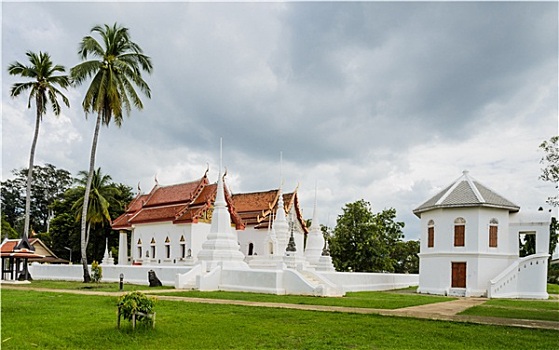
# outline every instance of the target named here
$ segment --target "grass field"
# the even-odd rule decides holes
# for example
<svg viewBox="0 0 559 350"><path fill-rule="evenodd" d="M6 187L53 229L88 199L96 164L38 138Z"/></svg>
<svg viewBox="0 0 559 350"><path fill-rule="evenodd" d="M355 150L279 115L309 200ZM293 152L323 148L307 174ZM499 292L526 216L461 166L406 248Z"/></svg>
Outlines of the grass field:
<svg viewBox="0 0 559 350"><path fill-rule="evenodd" d="M550 294L559 294L559 285L557 284L549 284L548 282L547 287L547 292Z"/></svg>
<svg viewBox="0 0 559 350"><path fill-rule="evenodd" d="M146 292L157 291L159 295L166 295L199 298L221 299L294 304L372 308L383 309L392 309L447 301L456 299L451 297L418 295L413 293L416 287L384 292L349 292L345 297L328 298L308 296L288 295L279 295L252 293L219 291L215 292L183 291L171 291L165 294L164 290L173 288L167 287L150 288L144 285L124 285L123 291L140 290ZM119 292L119 283L93 283L85 284L80 282L64 281L54 281L38 280L27 284L15 285L21 288L37 288L83 290L90 290L108 292Z"/></svg>
<svg viewBox="0 0 559 350"><path fill-rule="evenodd" d="M35 280L28 284L13 284L12 287L27 288L39 288L58 289L81 290L89 290L107 292L119 292L119 283L111 283L107 282L95 283L86 283L74 281L63 281L41 280ZM126 292L137 290L150 290L175 289L172 287L150 287L146 285L123 284L123 291Z"/></svg>
<svg viewBox="0 0 559 350"><path fill-rule="evenodd" d="M261 302L282 303L310 305L320 305L350 307L386 309L394 309L412 306L455 300L455 298L436 296L419 295L411 293L401 293L398 291L376 292L349 292L343 297L329 298L308 296L288 295L279 295L252 293L232 292L219 291L214 292L184 291L186 292L158 293L160 295L167 295L198 298L238 300Z"/></svg>
<svg viewBox="0 0 559 350"><path fill-rule="evenodd" d="M516 300L494 299L488 301L481 305L473 307L462 312L461 315L468 315L485 316L509 318L537 320L554 321L559 322L559 302L555 301L538 301Z"/></svg>
<svg viewBox="0 0 559 350"><path fill-rule="evenodd" d="M161 301L156 304L157 320L155 329L143 328L133 331L127 322L120 330L116 329L116 297L76 295L51 292L40 292L17 290L2 290L2 324L1 349L240 349L375 349L379 348L412 349L554 349L559 347L559 332L555 331L457 323L371 315L261 308L256 307Z"/></svg>

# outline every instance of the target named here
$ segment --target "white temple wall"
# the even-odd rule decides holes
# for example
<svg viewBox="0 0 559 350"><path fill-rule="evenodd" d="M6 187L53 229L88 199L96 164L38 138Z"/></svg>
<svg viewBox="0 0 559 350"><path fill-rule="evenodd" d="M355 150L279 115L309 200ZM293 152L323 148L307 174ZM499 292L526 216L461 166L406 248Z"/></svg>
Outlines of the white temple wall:
<svg viewBox="0 0 559 350"><path fill-rule="evenodd" d="M265 255L267 250L266 245L267 233L267 229L256 229L252 226L253 227L246 227L245 230L236 230L241 252L247 257L249 256L249 246L251 242L253 245L253 255Z"/></svg>
<svg viewBox="0 0 559 350"><path fill-rule="evenodd" d="M160 281L166 286L174 286L175 282L175 278L177 274L186 274L192 267L180 266L155 266L103 265L102 268L103 275L102 282L119 282L120 274L124 273L124 283L144 285L149 285L148 276L148 271L153 270ZM29 268L32 278L36 280L54 280L77 281L83 281L83 269L81 264L68 265L54 264L47 264L31 263Z"/></svg>

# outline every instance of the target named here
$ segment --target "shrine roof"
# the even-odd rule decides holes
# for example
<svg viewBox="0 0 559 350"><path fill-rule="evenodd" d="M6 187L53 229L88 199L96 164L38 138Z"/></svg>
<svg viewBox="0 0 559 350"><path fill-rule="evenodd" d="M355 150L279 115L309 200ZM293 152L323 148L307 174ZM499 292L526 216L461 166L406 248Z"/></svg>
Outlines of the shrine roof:
<svg viewBox="0 0 559 350"><path fill-rule="evenodd" d="M195 181L184 183L167 186L162 186L156 185L152 190L143 204L143 207L154 206L176 203L182 203L187 204L197 196L197 192L204 186L208 184L207 178L205 175L200 179Z"/></svg>
<svg viewBox="0 0 559 350"><path fill-rule="evenodd" d="M421 213L434 209L445 208L472 207L487 207L505 209L511 212L515 212L519 211L520 207L471 177L467 171L464 171L462 176L431 198L412 211L419 217Z"/></svg>
<svg viewBox="0 0 559 350"><path fill-rule="evenodd" d="M37 254L33 251L28 249L15 250L17 246L21 239L9 239L3 241L0 247L0 256L3 257L25 258L30 259L34 258L39 259L46 257L43 255Z"/></svg>
<svg viewBox="0 0 559 350"><path fill-rule="evenodd" d="M155 207L147 208L143 208L136 214L131 218L128 221L129 224L133 224L150 222L173 221L180 210L184 208L185 204L176 204L174 205L170 205Z"/></svg>

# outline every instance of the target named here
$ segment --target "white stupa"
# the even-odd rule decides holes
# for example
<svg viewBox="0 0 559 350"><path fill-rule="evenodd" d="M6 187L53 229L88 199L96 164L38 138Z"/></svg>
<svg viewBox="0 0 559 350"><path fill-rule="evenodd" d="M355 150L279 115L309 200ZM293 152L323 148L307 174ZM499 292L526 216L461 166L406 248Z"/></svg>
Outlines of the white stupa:
<svg viewBox="0 0 559 350"><path fill-rule="evenodd" d="M313 266L317 265L322 254L324 246L324 238L320 226L318 219L317 206L317 189L315 185L315 199L313 211L313 216L311 225L309 233L308 233L306 246L304 254L307 261Z"/></svg>
<svg viewBox="0 0 559 350"><path fill-rule="evenodd" d="M241 251L236 237L231 228L231 223L230 214L227 208L227 204L225 200L222 169L222 144L220 139L220 160L216 194L211 222L210 231L205 242L202 244L202 248L197 257L200 262L205 263L206 271L210 271L214 268L220 265L230 268L248 268L248 265L244 262L245 256Z"/></svg>

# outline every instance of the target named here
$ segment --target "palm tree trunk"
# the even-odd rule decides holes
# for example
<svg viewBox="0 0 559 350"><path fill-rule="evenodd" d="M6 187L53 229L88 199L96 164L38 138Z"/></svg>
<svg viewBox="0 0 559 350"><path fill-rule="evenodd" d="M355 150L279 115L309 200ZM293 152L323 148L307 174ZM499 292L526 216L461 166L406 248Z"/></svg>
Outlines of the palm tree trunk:
<svg viewBox="0 0 559 350"><path fill-rule="evenodd" d="M37 94L36 99L36 109L37 107L35 129L30 154L27 181L26 194L25 217L23 237L27 238L29 237L30 219L31 191L33 179L34 158L36 146L38 138L40 122L41 118L41 109L42 103L41 99L40 94Z"/></svg>
<svg viewBox="0 0 559 350"><path fill-rule="evenodd" d="M90 156L90 163L88 176L85 190L83 206L81 218L81 257L84 274L84 283L89 283L91 279L88 268L86 251L88 242L87 218L88 208L91 186L95 164L95 158L98 139L101 121L101 115L99 112L96 122Z"/></svg>

